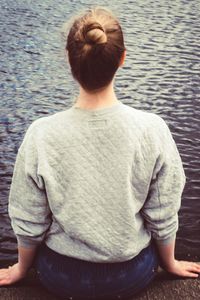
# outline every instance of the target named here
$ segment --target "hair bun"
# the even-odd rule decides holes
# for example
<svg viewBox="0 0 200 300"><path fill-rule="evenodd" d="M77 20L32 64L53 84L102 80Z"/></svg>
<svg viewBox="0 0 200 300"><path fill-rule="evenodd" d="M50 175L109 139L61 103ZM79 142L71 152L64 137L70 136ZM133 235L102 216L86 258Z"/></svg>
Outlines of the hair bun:
<svg viewBox="0 0 200 300"><path fill-rule="evenodd" d="M98 22L93 22L95 23L90 23L85 25L83 29L83 35L86 43L91 44L102 44L107 42L107 37L105 32L103 28Z"/></svg>

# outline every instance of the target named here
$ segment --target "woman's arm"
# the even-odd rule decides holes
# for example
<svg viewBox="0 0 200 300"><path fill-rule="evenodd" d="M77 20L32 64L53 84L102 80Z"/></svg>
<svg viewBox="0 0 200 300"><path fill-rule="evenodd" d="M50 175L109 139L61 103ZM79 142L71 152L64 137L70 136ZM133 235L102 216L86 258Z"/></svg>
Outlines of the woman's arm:
<svg viewBox="0 0 200 300"><path fill-rule="evenodd" d="M26 274L30 267L32 266L34 258L35 258L36 251L38 247L38 245L36 245L30 248L26 248L21 246L18 246L18 260L19 268L22 273Z"/></svg>
<svg viewBox="0 0 200 300"><path fill-rule="evenodd" d="M175 250L175 239L168 244L158 243L160 242L156 241L157 247L159 254L161 262L161 267L170 273L183 277L191 277L195 278L198 277L198 273L200 273L200 265L196 263L187 261L180 261L176 260L174 256Z"/></svg>
<svg viewBox="0 0 200 300"><path fill-rule="evenodd" d="M162 268L171 273L184 277L198 277L197 273L200 273L200 266L196 263L184 261L179 261L175 259L175 241L179 223L178 218L178 214L181 204L181 198L185 183L185 176L181 158L168 126L166 124L162 119L157 118L158 123L157 124L156 129L152 134L152 153L157 153L157 158L153 173L148 195L142 210L142 214L144 218L146 227L149 232L151 232L152 237L155 241L159 254Z"/></svg>
<svg viewBox="0 0 200 300"><path fill-rule="evenodd" d="M34 123L29 128L17 154L12 180L9 197L8 206L8 211L11 221L11 225L16 236L18 244L18 262L9 268L0 270L0 285L11 284L23 278L32 264L36 252L37 246L42 243L48 230L51 225L52 220L51 216L51 212L48 201L43 177L39 173L40 166L38 160L38 142L35 141L37 136L35 130Z"/></svg>
<svg viewBox="0 0 200 300"><path fill-rule="evenodd" d="M15 264L5 269L1 269L0 272L0 286L5 285L9 285L14 283L20 280L25 277L28 271L32 265L36 252L37 248L37 245L34 246L30 248L28 248L18 246L18 263Z"/></svg>

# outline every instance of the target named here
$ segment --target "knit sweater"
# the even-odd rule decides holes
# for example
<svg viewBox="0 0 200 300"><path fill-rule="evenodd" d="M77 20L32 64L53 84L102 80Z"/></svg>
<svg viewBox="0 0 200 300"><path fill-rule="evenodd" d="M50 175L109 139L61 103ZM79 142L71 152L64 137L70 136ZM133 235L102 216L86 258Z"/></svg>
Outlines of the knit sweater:
<svg viewBox="0 0 200 300"><path fill-rule="evenodd" d="M134 257L143 249L149 245L152 239L165 244L175 238L178 227L178 212L181 202L181 196L185 182L185 177L180 156L169 129L164 120L160 117L152 113L140 111L119 101L109 107L92 110L73 106L63 111L57 112L52 115L39 118L31 123L25 135L17 154L9 197L9 204L8 209L12 227L17 238L19 246L30 248L43 242L50 248L58 253L88 261L101 262L117 262L129 260Z"/></svg>

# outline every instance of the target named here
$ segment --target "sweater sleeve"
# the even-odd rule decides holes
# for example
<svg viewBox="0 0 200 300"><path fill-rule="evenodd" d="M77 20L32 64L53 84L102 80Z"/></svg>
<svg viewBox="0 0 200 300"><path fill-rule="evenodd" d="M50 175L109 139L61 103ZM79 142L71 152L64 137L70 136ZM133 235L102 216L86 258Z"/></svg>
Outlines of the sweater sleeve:
<svg viewBox="0 0 200 300"><path fill-rule="evenodd" d="M150 231L152 236L158 243L167 244L176 238L176 233L178 229L178 213L181 203L181 198L185 183L185 175L180 156L174 140L168 127L162 118L158 118L159 121L152 144L153 144L154 152L157 152L157 157L150 186L148 195L142 210L142 214L145 220L145 225L148 231Z"/></svg>
<svg viewBox="0 0 200 300"><path fill-rule="evenodd" d="M32 126L30 126L18 151L15 163L11 186L9 196L8 207L8 211L11 221L11 225L17 238L18 244L20 246L29 248L42 242L47 231L51 223L51 212L49 207L43 179L38 172L38 165L37 148L34 139L34 135L32 132Z"/></svg>

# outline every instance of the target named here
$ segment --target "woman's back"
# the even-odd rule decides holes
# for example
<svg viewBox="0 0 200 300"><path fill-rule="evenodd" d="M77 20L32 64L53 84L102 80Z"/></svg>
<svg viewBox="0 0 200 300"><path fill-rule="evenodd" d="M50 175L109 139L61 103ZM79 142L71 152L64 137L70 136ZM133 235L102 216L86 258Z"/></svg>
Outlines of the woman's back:
<svg viewBox="0 0 200 300"><path fill-rule="evenodd" d="M27 210L34 205L31 216L35 215L44 221L35 228L35 235L39 235L38 241L43 239L46 226L50 226L44 242L52 249L61 254L87 260L99 262L107 261L112 262L129 260L135 256L150 243L152 230L158 239L164 240L175 235L177 228L177 221L174 213L180 206L180 189L184 184L185 179L180 158L167 127L163 120L156 115L139 111L120 102L113 106L93 111L74 107L47 117L41 118L32 123L19 150L18 165L23 165L30 177L34 179L36 185L35 194L38 188L42 191L37 198L33 196L34 188L22 183L22 179L27 180L23 174L14 174L20 180L12 186L9 203L9 211L11 218L13 215L13 226L20 239L28 230L30 223L23 222L24 216L29 213L24 209L21 213L21 223L19 219L19 211L16 215L16 201L22 206L24 200L21 195L26 194L29 198L29 206ZM157 192L149 195L149 187L153 178L157 176L161 168L162 172L156 184L168 180L164 187L159 187L159 198ZM176 184L172 190L170 178L176 180ZM24 244L31 242L32 238L24 237ZM165 194L169 186L171 190L166 200ZM170 222L174 225L170 228L164 224ZM144 205L149 197L148 208ZM156 221L157 225L152 226L151 221ZM52 213L52 224L48 217ZM160 217L161 210L165 211ZM160 234L160 227L164 228Z"/></svg>

